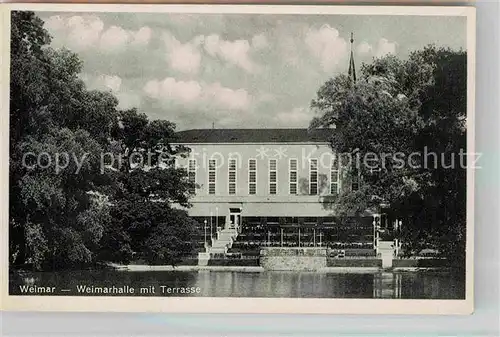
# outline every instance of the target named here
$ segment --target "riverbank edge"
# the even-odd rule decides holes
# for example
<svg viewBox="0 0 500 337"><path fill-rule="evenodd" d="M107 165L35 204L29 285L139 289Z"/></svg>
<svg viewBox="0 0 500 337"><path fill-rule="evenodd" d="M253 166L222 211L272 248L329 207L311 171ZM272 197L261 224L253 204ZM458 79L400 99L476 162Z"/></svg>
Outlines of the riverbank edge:
<svg viewBox="0 0 500 337"><path fill-rule="evenodd" d="M174 267L170 265L127 265L109 264L108 266L116 270L123 271L137 272L152 271L182 271L187 272L198 271L221 272L236 272L257 273L266 271L267 270L260 266L200 266L196 265L192 266L176 266ZM438 267L434 268L412 267L402 267L386 269L378 267L327 267L312 271L309 272L328 273L374 273L386 271L406 272L427 271L443 271L449 269ZM297 272L301 272L298 269Z"/></svg>

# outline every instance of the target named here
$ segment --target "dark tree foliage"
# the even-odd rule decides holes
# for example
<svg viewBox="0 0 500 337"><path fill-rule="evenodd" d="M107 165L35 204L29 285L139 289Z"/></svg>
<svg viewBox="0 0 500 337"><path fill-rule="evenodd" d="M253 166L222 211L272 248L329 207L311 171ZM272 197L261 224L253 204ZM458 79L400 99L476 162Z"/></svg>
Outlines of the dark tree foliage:
<svg viewBox="0 0 500 337"><path fill-rule="evenodd" d="M191 242L195 229L195 222L189 219L186 212L170 206L175 205L189 207L189 191L192 186L187 177L187 171L174 167L173 155L184 154L185 148L170 146L170 140L174 138L173 124L166 121L148 121L146 116L133 110L119 112L120 118L113 131L115 139L115 147L119 149L118 154L124 156L123 165L116 167L112 174L115 180L114 190L115 200L111 211L112 219L107 230L113 235L122 232L128 233L118 238L123 241L121 254L118 254L112 245L104 245L101 250L101 256L111 260L128 260L134 256L152 263L176 263L181 256L189 254L193 249ZM178 240L171 237L176 235Z"/></svg>
<svg viewBox="0 0 500 337"><path fill-rule="evenodd" d="M311 127L332 127L331 146L335 152L357 155L362 160L359 168L363 183L359 191L344 190L330 205L342 216L360 214L367 209L374 209L382 203L388 203L393 214L403 222L403 238L405 253L410 254L418 253L421 249L430 247L438 249L441 254L462 264L465 256L466 206L466 168L460 161L460 153L466 153L466 52L428 46L422 50L413 52L406 61L392 56L385 56L362 66L360 79L354 84L346 76L340 75L326 82L319 90L311 105L320 115L312 121ZM374 153L379 157L367 167L363 160L367 153ZM424 153L436 153L436 157L429 155L425 158ZM352 179L352 169L347 178ZM381 159L384 153L391 155ZM374 171L374 166L382 169ZM412 152L421 154L411 156Z"/></svg>
<svg viewBox="0 0 500 337"><path fill-rule="evenodd" d="M128 262L134 254L144 255L151 263L176 263L179 255L190 253L188 234L195 228L185 211L177 210L175 206L189 207L189 184L184 170L173 168L173 155L181 155L187 149L171 146L175 125L166 121L149 121L146 116L134 110L122 111L117 110L118 101L111 93L87 90L84 83L78 78L83 65L77 55L66 49L56 50L50 48L51 37L43 27L43 22L33 12L13 11L12 15L10 107L10 174L9 237L10 261L12 265L40 269L76 268L106 261ZM149 150L156 154L148 167L128 164L128 157L134 151L144 155ZM105 152L124 159L125 165L116 169L102 170L101 159ZM57 171L54 164L57 157L66 165ZM163 165L159 165L158 159L161 152Z"/></svg>

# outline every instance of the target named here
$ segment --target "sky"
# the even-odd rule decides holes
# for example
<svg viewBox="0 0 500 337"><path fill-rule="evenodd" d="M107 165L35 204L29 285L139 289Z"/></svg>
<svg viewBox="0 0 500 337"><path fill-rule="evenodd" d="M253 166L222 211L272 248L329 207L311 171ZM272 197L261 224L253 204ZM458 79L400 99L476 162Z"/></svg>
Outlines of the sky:
<svg viewBox="0 0 500 337"><path fill-rule="evenodd" d="M81 76L89 89L106 90L115 93L121 109L135 107L151 119L165 119L176 123L178 130L201 128L306 128L315 113L308 108L319 87L330 78L341 73L347 73L350 49L350 33L354 33L353 51L357 68L376 57L392 54L405 59L411 51L423 48L430 43L455 49L466 48L466 17L414 16L230 14L138 13L70 13L38 12L39 16L45 21L45 27L53 37L52 48L65 47L77 53L84 64Z"/></svg>

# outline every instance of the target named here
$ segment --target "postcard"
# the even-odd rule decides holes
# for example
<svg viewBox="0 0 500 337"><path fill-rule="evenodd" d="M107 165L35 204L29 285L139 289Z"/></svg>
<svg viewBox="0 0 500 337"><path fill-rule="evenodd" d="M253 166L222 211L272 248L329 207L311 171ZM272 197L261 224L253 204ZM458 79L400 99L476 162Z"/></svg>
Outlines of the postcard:
<svg viewBox="0 0 500 337"><path fill-rule="evenodd" d="M474 152L475 9L471 7L236 5L136 5L8 4L2 6L4 64L2 76L2 152L10 170L3 175L2 234L2 307L7 310L104 311L231 313L458 314L470 314L473 310L474 171L481 155Z"/></svg>

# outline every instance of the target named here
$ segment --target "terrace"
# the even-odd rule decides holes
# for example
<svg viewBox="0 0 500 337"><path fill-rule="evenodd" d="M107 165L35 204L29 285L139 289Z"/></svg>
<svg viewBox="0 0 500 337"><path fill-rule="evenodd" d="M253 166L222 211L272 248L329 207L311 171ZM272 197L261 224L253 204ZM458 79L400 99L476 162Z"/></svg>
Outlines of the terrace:
<svg viewBox="0 0 500 337"><path fill-rule="evenodd" d="M345 256L368 257L376 256L373 247L373 230L371 219L358 219L342 223L332 217L323 218L319 217L292 218L288 217L244 217L241 231L229 252L243 257L247 256L259 257L261 247L328 247L331 256L336 256L341 250L345 252Z"/></svg>

